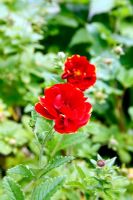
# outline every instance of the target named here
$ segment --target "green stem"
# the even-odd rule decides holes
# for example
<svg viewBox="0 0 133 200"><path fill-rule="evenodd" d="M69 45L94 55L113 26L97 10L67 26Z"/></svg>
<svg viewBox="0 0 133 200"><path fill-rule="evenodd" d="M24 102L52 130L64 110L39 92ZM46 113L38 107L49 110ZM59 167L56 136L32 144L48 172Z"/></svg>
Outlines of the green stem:
<svg viewBox="0 0 133 200"><path fill-rule="evenodd" d="M53 127L49 130L51 131L47 131L47 134L43 141L42 145L41 143L39 158L39 168L43 167L42 166L42 160L43 156L44 146L46 143L53 135L54 134Z"/></svg>
<svg viewBox="0 0 133 200"><path fill-rule="evenodd" d="M39 157L39 168L43 167L42 166L42 161L43 153L44 145L41 145Z"/></svg>

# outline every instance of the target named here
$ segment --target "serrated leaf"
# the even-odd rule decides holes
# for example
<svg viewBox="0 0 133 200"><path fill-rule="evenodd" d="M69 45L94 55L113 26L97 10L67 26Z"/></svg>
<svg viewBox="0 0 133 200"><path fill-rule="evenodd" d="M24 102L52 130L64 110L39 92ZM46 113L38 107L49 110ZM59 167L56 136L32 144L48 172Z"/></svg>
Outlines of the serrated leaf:
<svg viewBox="0 0 133 200"><path fill-rule="evenodd" d="M24 200L24 196L23 192L22 192L20 187L19 184L17 184L14 180L9 177L5 177L3 181L4 188L6 192L6 193L10 199L11 200Z"/></svg>
<svg viewBox="0 0 133 200"><path fill-rule="evenodd" d="M45 118L41 117L37 117L35 126L35 130L33 130L37 133L41 133L49 131L51 128L50 124L48 122Z"/></svg>
<svg viewBox="0 0 133 200"><path fill-rule="evenodd" d="M58 149L59 150L67 148L74 145L79 144L86 140L86 138L89 136L87 134L82 132L82 133L75 134L69 135L67 135L63 136L62 141Z"/></svg>
<svg viewBox="0 0 133 200"><path fill-rule="evenodd" d="M7 171L8 174L18 174L22 176L23 177L31 178L35 176L34 175L33 172L26 166L21 164L17 166L12 168Z"/></svg>
<svg viewBox="0 0 133 200"><path fill-rule="evenodd" d="M57 157L50 161L46 167L45 166L44 170L41 171L41 176L47 173L53 169L58 167L64 164L73 160L75 158L72 156L64 156L66 157L61 156L57 156Z"/></svg>
<svg viewBox="0 0 133 200"><path fill-rule="evenodd" d="M32 195L31 200L50 200L50 199L53 195L63 183L65 179L65 178L63 175L62 177L58 177L51 179L46 180L46 181L41 184L40 184L37 186L36 187L33 192Z"/></svg>
<svg viewBox="0 0 133 200"><path fill-rule="evenodd" d="M47 137L48 134L50 138L51 136L51 126L50 122L47 122L49 121L42 117L37 117L35 125L34 133L35 132L39 143L42 144L43 144L45 140Z"/></svg>

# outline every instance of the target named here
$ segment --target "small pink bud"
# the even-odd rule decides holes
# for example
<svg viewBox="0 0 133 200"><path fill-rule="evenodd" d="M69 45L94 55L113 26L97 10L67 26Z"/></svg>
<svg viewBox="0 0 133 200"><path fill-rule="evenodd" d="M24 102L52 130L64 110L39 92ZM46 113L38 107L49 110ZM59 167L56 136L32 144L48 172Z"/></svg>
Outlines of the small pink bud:
<svg viewBox="0 0 133 200"><path fill-rule="evenodd" d="M112 59L110 58L105 58L103 61L104 63L108 65L112 64Z"/></svg>
<svg viewBox="0 0 133 200"><path fill-rule="evenodd" d="M97 166L102 167L106 166L105 165L105 161L103 160L98 160L97 162Z"/></svg>

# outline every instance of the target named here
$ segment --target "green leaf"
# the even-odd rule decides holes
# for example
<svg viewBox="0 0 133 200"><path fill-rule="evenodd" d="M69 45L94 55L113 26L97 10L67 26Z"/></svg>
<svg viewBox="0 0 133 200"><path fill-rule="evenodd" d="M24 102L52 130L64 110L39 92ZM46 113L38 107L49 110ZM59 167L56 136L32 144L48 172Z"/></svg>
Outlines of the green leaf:
<svg viewBox="0 0 133 200"><path fill-rule="evenodd" d="M42 117L37 117L37 120L36 120L34 132L35 132L39 143L42 144L43 144L44 141L47 137L48 133L51 133L52 132L51 128L52 126L49 121ZM51 134L49 134L49 137L51 137Z"/></svg>
<svg viewBox="0 0 133 200"><path fill-rule="evenodd" d="M86 28L82 28L80 29L76 32L72 38L70 43L69 46L72 47L72 46L84 43L90 43L92 41L92 37L91 36L87 30Z"/></svg>
<svg viewBox="0 0 133 200"><path fill-rule="evenodd" d="M12 179L8 177L5 177L3 181L4 188L6 192L7 195L9 196L10 200L24 200L24 195L22 191L21 190L20 186Z"/></svg>
<svg viewBox="0 0 133 200"><path fill-rule="evenodd" d="M90 7L89 18L91 18L95 15L108 12L115 6L115 1L113 0L91 0L90 3Z"/></svg>
<svg viewBox="0 0 133 200"><path fill-rule="evenodd" d="M71 187L75 187L79 189L80 188L81 189L85 189L83 183L76 181L71 181L66 184L69 185Z"/></svg>
<svg viewBox="0 0 133 200"><path fill-rule="evenodd" d="M41 176L47 173L53 169L60 166L73 160L75 158L72 156L64 156L66 157L61 156L57 156L57 157L50 161L46 167L44 169L43 171L42 169Z"/></svg>
<svg viewBox="0 0 133 200"><path fill-rule="evenodd" d="M76 168L80 177L82 180L86 178L86 176L83 170L78 166L76 166Z"/></svg>
<svg viewBox="0 0 133 200"><path fill-rule="evenodd" d="M127 163L129 163L131 160L131 156L128 151L127 151L123 149L119 149L118 152L120 158L122 162Z"/></svg>
<svg viewBox="0 0 133 200"><path fill-rule="evenodd" d="M120 81L122 85L127 88L133 86L133 69L126 70L125 68L121 68L117 76L117 78L119 81L119 83Z"/></svg>
<svg viewBox="0 0 133 200"><path fill-rule="evenodd" d="M75 28L78 26L78 22L77 21L72 14L72 16L66 15L68 16L66 16L62 14L63 15L58 15L55 17L54 18L54 23L56 23L56 24L65 26Z"/></svg>
<svg viewBox="0 0 133 200"><path fill-rule="evenodd" d="M88 134L82 132L82 133L75 134L62 136L63 137L61 141L62 141L58 149L59 150L67 148L74 145L82 143L84 141L85 141L88 136Z"/></svg>
<svg viewBox="0 0 133 200"><path fill-rule="evenodd" d="M59 177L58 177L46 180L46 181L41 184L40 184L37 186L36 187L33 192L32 195L31 199L34 200L50 200L50 199L53 195L63 183L65 179L65 177L63 176Z"/></svg>
<svg viewBox="0 0 133 200"><path fill-rule="evenodd" d="M49 123L48 120L44 119L46 118L41 117L37 117L35 126L35 130L33 130L37 133L41 133L40 134L47 131L48 132L51 128Z"/></svg>
<svg viewBox="0 0 133 200"><path fill-rule="evenodd" d="M121 29L122 35L123 35L131 39L132 38L133 40L133 33L132 35L133 29L133 27L129 24L131 23L123 23L121 27Z"/></svg>
<svg viewBox="0 0 133 200"><path fill-rule="evenodd" d="M116 34L112 34L112 37L115 38L113 39L117 41L117 43L123 44L128 47L132 47L133 45L133 39L129 37L121 35Z"/></svg>
<svg viewBox="0 0 133 200"><path fill-rule="evenodd" d="M131 107L129 107L128 112L130 116L132 121L133 121L133 106Z"/></svg>
<svg viewBox="0 0 133 200"><path fill-rule="evenodd" d="M0 141L0 153L4 155L7 155L11 153L12 151L12 147L11 149L10 145L3 141Z"/></svg>
<svg viewBox="0 0 133 200"><path fill-rule="evenodd" d="M24 109L24 112L27 113L28 113L32 111L32 116L34 115L33 112L36 112L32 110L34 109L34 108L32 104L28 104ZM35 116L34 119L35 121Z"/></svg>
<svg viewBox="0 0 133 200"><path fill-rule="evenodd" d="M21 164L8 170L7 172L9 175L12 174L18 174L22 176L23 177L31 178L35 176L34 175L33 172L26 166Z"/></svg>
<svg viewBox="0 0 133 200"><path fill-rule="evenodd" d="M10 120L5 120L5 121L1 123L0 128L0 136L4 138L2 138L4 141L6 137L8 144L7 142L6 145L7 145L4 149L3 147L5 142L3 143L1 140L1 147L0 149L4 151L5 148L5 150L6 154L9 150L9 154L10 153L8 145L9 145L11 146L10 141L12 139L16 140L15 141L15 145L17 146L21 146L26 143L28 142L29 136L26 131L21 124L15 122ZM11 147L11 152L13 150Z"/></svg>

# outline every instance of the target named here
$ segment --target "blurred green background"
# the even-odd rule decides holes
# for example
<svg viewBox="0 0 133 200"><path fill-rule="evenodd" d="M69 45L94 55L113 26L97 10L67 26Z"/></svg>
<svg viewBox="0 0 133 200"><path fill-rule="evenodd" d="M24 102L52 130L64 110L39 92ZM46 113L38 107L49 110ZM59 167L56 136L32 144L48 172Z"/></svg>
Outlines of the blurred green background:
<svg viewBox="0 0 133 200"><path fill-rule="evenodd" d="M85 92L93 106L93 111L91 119L87 126L80 130L78 134L68 136L60 136L56 134L54 139L46 151L46 157L49 156L53 148L61 137L64 139L61 144L53 154L59 154L71 152L71 154L77 156L87 162L91 158L95 158L98 152L105 158L117 156L116 162L120 167L124 166L127 171L127 175L131 182L131 188L128 189L127 195L127 199L133 199L133 187L132 183L133 179L133 0L61 0L57 1L35 0L1 0L0 3L0 158L1 178L5 175L8 168L20 163L34 163L36 155L36 150L33 137L34 137L29 125L31 107L38 101L38 96L43 94L43 89L48 86L52 85L61 81L60 76L63 67L59 57L58 52L64 52L67 56L75 54L85 55L90 61L96 65L97 71L97 82L94 87Z"/></svg>

